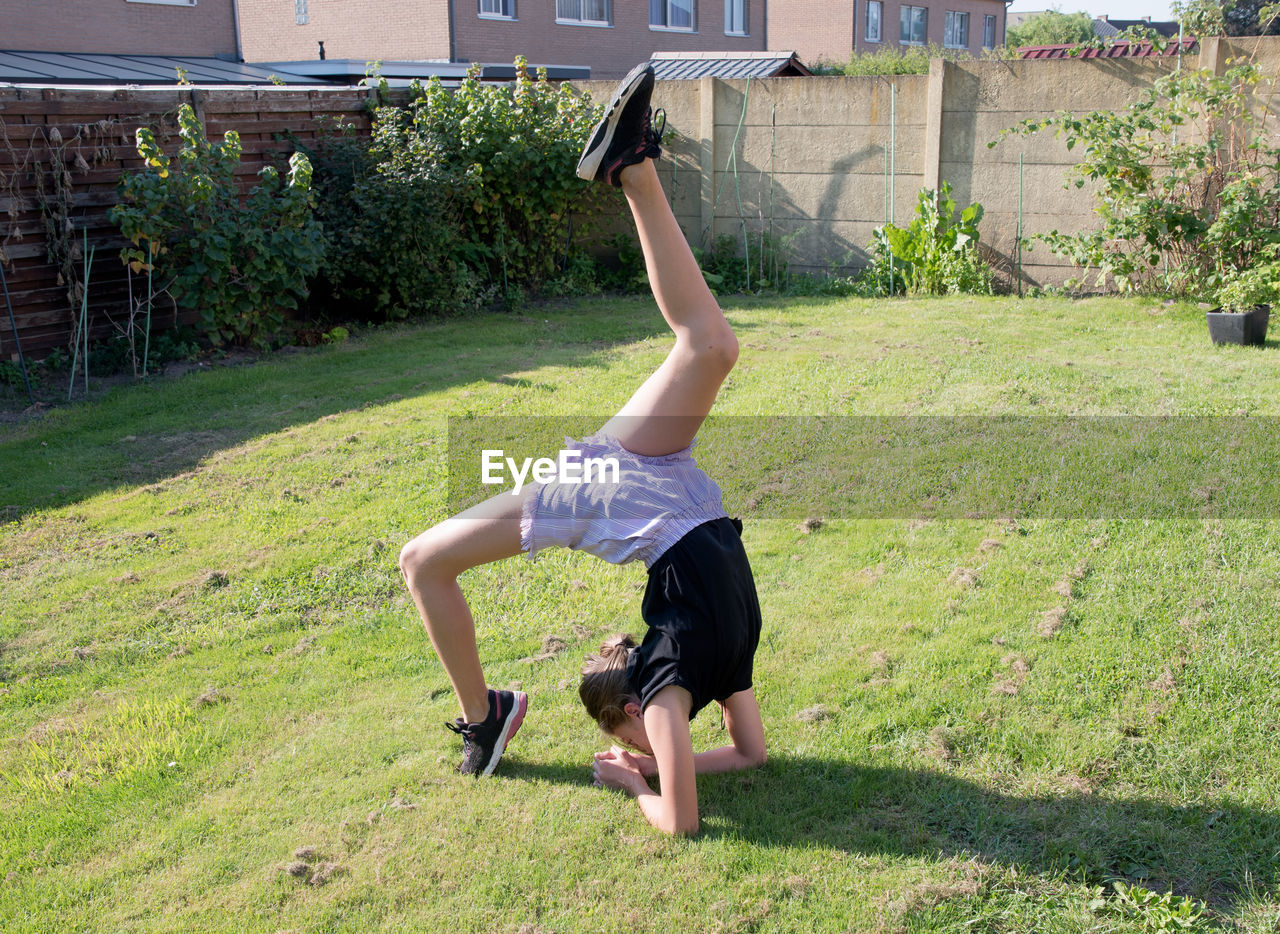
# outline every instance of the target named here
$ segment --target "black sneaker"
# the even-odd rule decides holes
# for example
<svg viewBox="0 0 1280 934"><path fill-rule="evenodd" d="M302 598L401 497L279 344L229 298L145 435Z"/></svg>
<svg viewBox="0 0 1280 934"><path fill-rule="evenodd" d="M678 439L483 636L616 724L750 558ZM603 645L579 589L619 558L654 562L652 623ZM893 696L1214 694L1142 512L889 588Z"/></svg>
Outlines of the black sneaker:
<svg viewBox="0 0 1280 934"><path fill-rule="evenodd" d="M496 691L489 689L488 694L490 709L485 721L475 723L466 723L459 718L452 723L445 723L446 728L462 736L464 744L463 760L457 769L461 774L490 775L496 767L509 741L519 728L527 710L527 695L518 691Z"/></svg>
<svg viewBox="0 0 1280 934"><path fill-rule="evenodd" d="M618 86L601 121L595 127L577 166L577 176L589 181L605 181L620 188L619 173L624 166L635 164L647 158L657 158L661 155L660 143L666 115L659 110L659 119L655 121L649 106L655 80L652 67L646 62L635 67Z"/></svg>

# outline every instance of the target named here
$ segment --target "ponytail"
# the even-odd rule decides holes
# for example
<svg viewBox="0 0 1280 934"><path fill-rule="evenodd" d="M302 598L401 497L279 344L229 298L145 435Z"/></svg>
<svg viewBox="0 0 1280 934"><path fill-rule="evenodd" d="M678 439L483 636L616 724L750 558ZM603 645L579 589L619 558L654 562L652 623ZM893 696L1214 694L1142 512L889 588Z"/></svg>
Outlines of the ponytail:
<svg viewBox="0 0 1280 934"><path fill-rule="evenodd" d="M626 721L625 705L636 700L634 691L626 673L631 651L638 645L630 634L616 634L605 640L598 654L588 655L582 670L583 677L579 690L579 695L589 715L606 731L612 731Z"/></svg>

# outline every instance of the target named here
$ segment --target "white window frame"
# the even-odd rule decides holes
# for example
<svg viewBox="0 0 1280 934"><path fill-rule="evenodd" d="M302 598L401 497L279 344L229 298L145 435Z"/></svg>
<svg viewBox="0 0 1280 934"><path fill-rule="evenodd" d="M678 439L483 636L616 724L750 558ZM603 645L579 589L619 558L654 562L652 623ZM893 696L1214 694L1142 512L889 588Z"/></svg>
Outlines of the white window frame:
<svg viewBox="0 0 1280 934"><path fill-rule="evenodd" d="M506 21L513 21L517 20L516 11L516 0L478 0L478 17L484 19ZM495 4L501 9L505 8L510 12L494 12L485 10L486 3Z"/></svg>
<svg viewBox="0 0 1280 934"><path fill-rule="evenodd" d="M748 0L725 0L725 35L745 37L749 35ZM736 29L732 28L732 20L735 13L740 22L740 28Z"/></svg>
<svg viewBox="0 0 1280 934"><path fill-rule="evenodd" d="M609 28L613 27L612 18L612 0L604 0L604 8L605 18L601 20L584 18L582 12L590 0L556 0L556 15L555 22L560 25L586 26L600 28ZM568 16L562 15L562 1L576 6L579 12L579 16Z"/></svg>
<svg viewBox="0 0 1280 934"><path fill-rule="evenodd" d="M995 45L996 30L997 28L996 16L991 14L985 14L983 28L983 49L993 49ZM991 40L988 43L988 32Z"/></svg>
<svg viewBox="0 0 1280 934"><path fill-rule="evenodd" d="M900 35L899 44L904 45L924 46L927 42L928 36L928 7L903 4L900 8ZM922 26L923 37L918 40L909 37L914 31L917 12ZM907 39L902 39L902 19L904 15L909 16L911 20Z"/></svg>
<svg viewBox="0 0 1280 934"><path fill-rule="evenodd" d="M697 33L697 0L650 0L650 21L649 30L654 31L665 31L687 33ZM690 26L670 26L672 9L678 8L683 4L687 4L690 21ZM653 23L654 4L661 5L663 14L663 23Z"/></svg>
<svg viewBox="0 0 1280 934"><path fill-rule="evenodd" d="M193 7L197 5L197 0L126 0L126 2L135 3L141 3L157 5L169 5L189 7Z"/></svg>
<svg viewBox="0 0 1280 934"><path fill-rule="evenodd" d="M304 26L309 24L309 17L308 0L294 0L295 10L295 21L297 25Z"/></svg>
<svg viewBox="0 0 1280 934"><path fill-rule="evenodd" d="M867 0L865 10L864 41L868 42L879 43L883 41L883 0ZM871 25L872 21L871 12L873 6L877 11L875 20L876 32L875 36L871 36Z"/></svg>
<svg viewBox="0 0 1280 934"><path fill-rule="evenodd" d="M967 49L969 34L969 12L947 10L945 14L944 27L944 48ZM958 42L954 34L958 30L962 33Z"/></svg>

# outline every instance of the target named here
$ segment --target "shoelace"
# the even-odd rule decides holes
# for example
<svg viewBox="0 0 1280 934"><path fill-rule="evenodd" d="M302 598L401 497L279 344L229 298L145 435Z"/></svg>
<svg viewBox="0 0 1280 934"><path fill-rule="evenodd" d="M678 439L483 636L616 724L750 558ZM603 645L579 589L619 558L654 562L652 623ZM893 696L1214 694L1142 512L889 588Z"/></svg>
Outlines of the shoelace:
<svg viewBox="0 0 1280 934"><path fill-rule="evenodd" d="M663 134L665 130L666 115L664 109L660 108L655 111L651 108L646 111L645 120L645 127L642 134L644 141L648 144L661 144Z"/></svg>
<svg viewBox="0 0 1280 934"><path fill-rule="evenodd" d="M462 736L464 743L470 743L474 735L468 724L463 723L460 719L454 722L447 722L444 724L446 728Z"/></svg>

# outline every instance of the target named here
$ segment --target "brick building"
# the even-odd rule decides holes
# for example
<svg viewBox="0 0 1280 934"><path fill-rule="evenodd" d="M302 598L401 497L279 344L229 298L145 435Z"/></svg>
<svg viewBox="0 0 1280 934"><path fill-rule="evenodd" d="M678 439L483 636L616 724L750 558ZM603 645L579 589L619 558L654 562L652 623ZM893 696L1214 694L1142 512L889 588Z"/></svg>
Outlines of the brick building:
<svg viewBox="0 0 1280 934"><path fill-rule="evenodd" d="M322 42L327 57L360 60L413 60L436 59L457 62L509 62L521 54L533 63L590 66L593 78L622 76L631 66L658 51L763 51L766 47L765 0L466 0L292 0L239 0L243 49L246 62L316 58Z"/></svg>
<svg viewBox="0 0 1280 934"><path fill-rule="evenodd" d="M794 48L804 61L846 61L854 51L862 53L930 44L967 51L977 57L985 50L1004 44L1006 11L1005 0L824 0L770 0L768 15L769 48Z"/></svg>
<svg viewBox="0 0 1280 934"><path fill-rule="evenodd" d="M669 0L289 0L238 0L244 58L250 62L317 58L322 47L329 58L390 61L432 59L455 62L508 62L521 53L534 63L589 66L593 78L617 78L633 64L657 52L797 50L802 60L846 60L853 52L931 43L969 50L973 55L1004 41L1005 0Z"/></svg>
<svg viewBox="0 0 1280 934"><path fill-rule="evenodd" d="M220 56L235 60L239 58L234 0L143 0L0 0L0 47L10 50L72 53L211 56Z"/></svg>

